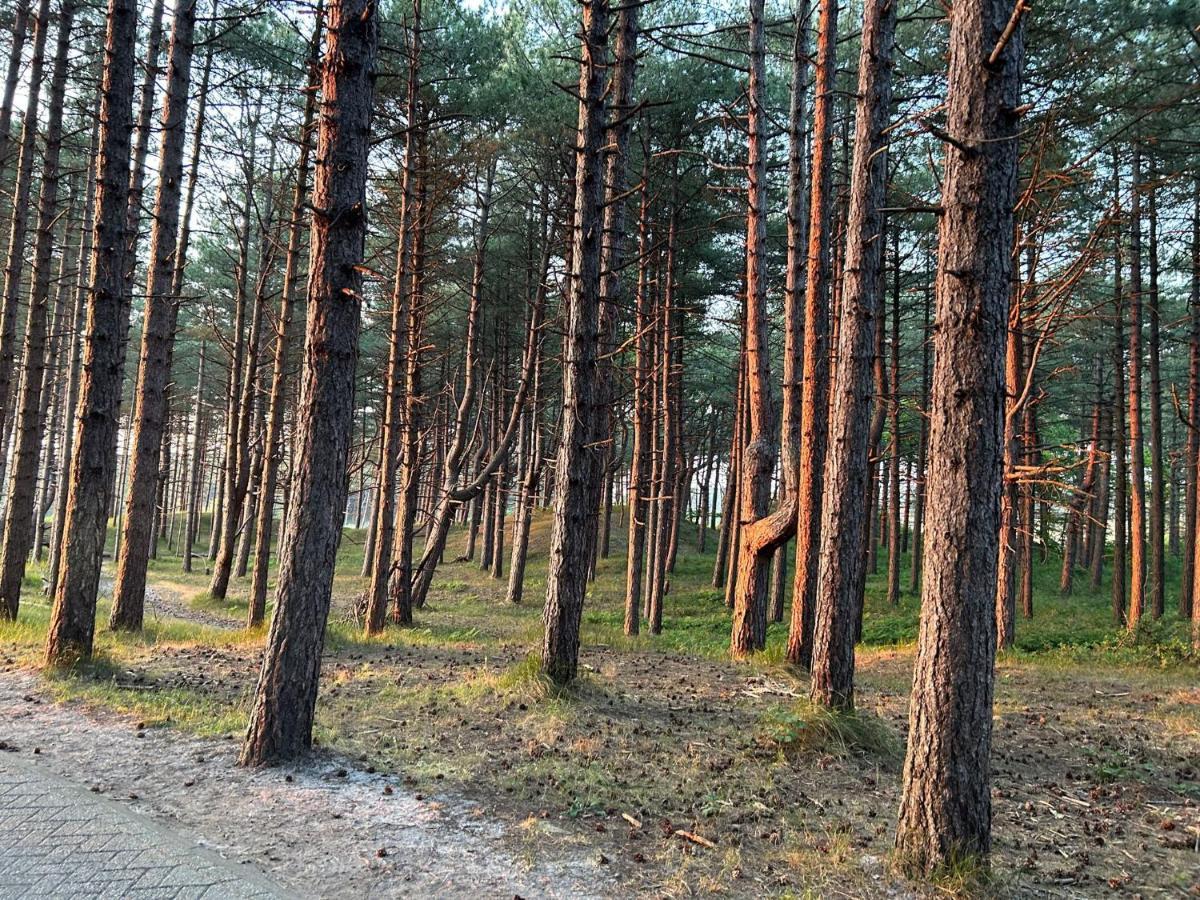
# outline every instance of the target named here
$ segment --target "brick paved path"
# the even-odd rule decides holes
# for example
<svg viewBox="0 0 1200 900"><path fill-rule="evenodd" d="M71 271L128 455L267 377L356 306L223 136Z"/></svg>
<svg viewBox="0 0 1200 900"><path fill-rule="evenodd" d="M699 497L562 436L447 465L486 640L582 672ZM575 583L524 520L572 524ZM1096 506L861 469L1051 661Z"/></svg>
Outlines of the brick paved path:
<svg viewBox="0 0 1200 900"><path fill-rule="evenodd" d="M251 868L230 863L213 852L200 848L119 804L92 793L10 753L0 752L0 898L64 897L143 898L268 898L285 896L283 891Z"/></svg>

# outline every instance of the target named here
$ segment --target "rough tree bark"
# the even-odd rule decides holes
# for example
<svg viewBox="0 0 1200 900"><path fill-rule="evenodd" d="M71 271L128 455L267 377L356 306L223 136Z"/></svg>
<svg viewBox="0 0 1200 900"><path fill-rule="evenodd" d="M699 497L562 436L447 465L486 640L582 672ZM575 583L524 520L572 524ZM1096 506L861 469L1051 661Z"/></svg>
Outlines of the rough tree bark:
<svg viewBox="0 0 1200 900"><path fill-rule="evenodd" d="M1127 621L1130 629L1136 628L1144 611L1146 595L1146 539L1145 456L1142 408L1142 366L1143 362L1142 299L1141 210L1140 206L1141 176L1140 147L1135 142L1132 165L1130 228L1130 274L1128 364L1128 408L1130 504L1130 592Z"/></svg>
<svg viewBox="0 0 1200 900"><path fill-rule="evenodd" d="M736 658L766 646L768 568L776 552L796 533L801 433L800 373L806 314L801 286L801 248L804 242L803 205L804 168L803 131L809 3L803 0L795 11L791 95L789 114L788 251L785 286L783 399L781 428L782 500L772 515L766 515L777 452L774 436L774 415L767 385L770 377L766 319L766 276L762 270L766 248L766 144L764 114L765 76L762 4L750 3L750 70L748 127L748 188L746 300L743 354L746 359L745 396L750 431L741 449L737 512L740 522L733 602L732 653Z"/></svg>
<svg viewBox="0 0 1200 900"><path fill-rule="evenodd" d="M308 81L305 92L305 102L300 134L284 273L275 336L271 389L262 457L261 486L255 532L255 564L253 569L247 623L252 628L261 624L264 619L275 504L283 440L284 408L286 404L287 360L296 284L300 270L311 151L311 135L319 87L320 50L324 21L324 3L318 3L308 59Z"/></svg>
<svg viewBox="0 0 1200 900"><path fill-rule="evenodd" d="M161 123L160 170L150 247L150 268L133 421L133 453L122 538L109 625L114 630L141 630L152 524L166 417L171 354L179 306L172 292L177 244L188 96L191 73L196 0L176 0L170 45L168 82Z"/></svg>
<svg viewBox="0 0 1200 900"><path fill-rule="evenodd" d="M58 32L49 93L36 234L17 408L14 460L10 477L0 553L0 618L16 619L26 564L34 537L34 517L37 474L44 433L43 395L48 312L55 224L58 215L63 106L67 77L72 24L76 8L75 0L64 0L58 18ZM50 22L42 21L38 27L44 32ZM37 508L38 518L43 518L43 510Z"/></svg>
<svg viewBox="0 0 1200 900"><path fill-rule="evenodd" d="M946 130L952 141L947 147L941 206L934 371L932 393L927 531L922 609L896 845L903 866L924 875L960 859L986 858L990 848L990 761L995 642L994 610L1004 397L1004 346L1012 260L1013 215L1018 169L1018 111L1023 45L1021 18L1027 7L1004 0L958 0L951 11Z"/></svg>
<svg viewBox="0 0 1200 900"><path fill-rule="evenodd" d="M832 192L832 156L833 98L835 86L838 0L821 0L815 72L811 177L805 297L801 423L797 491L796 562L793 580L793 601L787 649L787 660L807 668L812 660L821 518L822 490L828 425L829 377L827 310L829 305Z"/></svg>
<svg viewBox="0 0 1200 900"><path fill-rule="evenodd" d="M50 24L50 0L38 0L34 20L34 37L28 76L26 106L22 127L17 167L12 191L10 226L6 252L0 320L0 474L7 470L8 436L11 424L8 420L10 411L20 303L27 252L26 244L30 206L29 197L37 148L40 97L44 78L46 42Z"/></svg>
<svg viewBox="0 0 1200 900"><path fill-rule="evenodd" d="M555 470L554 512L543 620L542 670L557 683L573 681L577 671L581 621L590 549L584 538L595 511L589 508L598 499L603 450L589 444L589 435L597 414L597 356L604 183L602 168L606 132L605 83L609 0L582 0L578 127L575 151L575 204L572 237L571 279L567 305L563 371L563 416Z"/></svg>
<svg viewBox="0 0 1200 900"><path fill-rule="evenodd" d="M322 77L322 103L315 170L308 293L308 316L301 397L297 414L297 464L290 496L293 507L283 539L274 613L239 764L246 765L272 764L295 758L310 748L321 661L337 550L347 494L347 462L353 427L353 398L362 298L362 265L366 232L366 188L368 151L378 37L375 0L331 0Z"/></svg>
<svg viewBox="0 0 1200 900"><path fill-rule="evenodd" d="M116 454L123 361L121 355L124 338L124 270L127 244L127 209L137 8L135 0L109 0L100 106L100 151L96 166L97 195L83 372L66 518L64 523L58 578L47 639L46 662L54 666L92 655L95 613Z"/></svg>
<svg viewBox="0 0 1200 900"><path fill-rule="evenodd" d="M881 328L881 274L883 251L883 204L886 187L886 130L891 102L892 53L897 17L896 0L869 0L864 10L859 69L857 112L843 288L838 341L839 362L833 386L828 463L825 474L816 601L811 696L815 702L834 709L853 709L854 645L865 585L864 539L867 528L871 387L876 329Z"/></svg>

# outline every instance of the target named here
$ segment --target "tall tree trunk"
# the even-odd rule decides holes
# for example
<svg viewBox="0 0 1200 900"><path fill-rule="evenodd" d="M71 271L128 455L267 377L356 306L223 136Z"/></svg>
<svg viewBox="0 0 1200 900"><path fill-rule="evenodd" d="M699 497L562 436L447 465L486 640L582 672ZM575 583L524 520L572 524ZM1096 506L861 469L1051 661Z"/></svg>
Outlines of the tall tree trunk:
<svg viewBox="0 0 1200 900"><path fill-rule="evenodd" d="M95 171L90 167L87 172L86 194L76 264L76 274L71 325L71 338L64 420L62 463L57 477L56 500L46 591L51 598L56 593L70 484L70 472L76 433L76 410L83 349L87 295L90 277L96 192ZM91 157L95 156L98 148L99 120L93 123L90 145Z"/></svg>
<svg viewBox="0 0 1200 900"><path fill-rule="evenodd" d="M1027 397L1025 393L1024 337L1022 330L1022 314L1023 286L1018 278L1014 278L1012 287L1013 299L1009 310L1005 357L1005 402L999 546L997 568L997 586L995 611L997 646L1000 650L1010 650L1014 645L1018 562L1022 559L1023 538L1019 534L1022 527L1021 513L1022 509L1018 470L1021 443L1020 426ZM1031 528L1033 523L1025 522L1025 528Z"/></svg>
<svg viewBox="0 0 1200 900"><path fill-rule="evenodd" d="M1142 365L1143 361L1142 326L1141 211L1140 207L1141 175L1140 145L1134 144L1131 191L1130 240L1129 403L1128 419L1130 450L1131 515L1130 519L1131 569L1129 606L1127 624L1132 629L1138 625L1145 607L1146 591L1146 540L1145 455L1142 410Z"/></svg>
<svg viewBox="0 0 1200 900"><path fill-rule="evenodd" d="M366 232L366 192L368 150L377 46L377 4L370 0L330 0L328 37L322 75L322 107L315 167L305 364L298 415L296 478L290 495L294 508L283 537L275 610L239 763L245 765L273 764L298 757L311 746L312 728L335 563L347 493L347 462L353 427L354 384L362 300L362 265Z"/></svg>
<svg viewBox="0 0 1200 900"><path fill-rule="evenodd" d="M379 633L385 626L388 599L387 586L391 568L395 523L395 485L404 425L400 419L407 339L405 331L408 315L408 255L410 240L410 219L413 212L415 181L413 173L417 143L417 110L420 68L420 0L413 5L413 20L409 32L409 62L406 110L405 159L401 177L401 202L392 301L392 314L389 332L389 354L385 385L383 429L377 485L378 499L374 524L373 556L369 558L370 566L365 629L368 634Z"/></svg>
<svg viewBox="0 0 1200 900"><path fill-rule="evenodd" d="M1113 228L1113 351L1114 381L1112 449L1114 460L1113 488L1114 500L1113 531L1113 569L1111 585L1111 605L1114 624L1122 625L1126 622L1128 482L1126 459L1127 450L1126 405L1127 400L1124 323L1124 301L1121 223L1118 219ZM1113 196L1114 210L1120 211L1120 187L1116 148L1114 148Z"/></svg>
<svg viewBox="0 0 1200 900"><path fill-rule="evenodd" d="M124 330L124 277L128 238L126 217L137 10L135 0L109 0L100 108L100 151L96 166L97 195L83 373L66 517L64 524L58 578L47 638L46 662L58 666L92 654L95 612L115 466L123 363L121 358Z"/></svg>
<svg viewBox="0 0 1200 900"><path fill-rule="evenodd" d="M892 54L897 17L895 0L869 0L864 9L858 83L856 124L843 292L838 333L838 364L833 387L830 429L831 449L825 474L812 667L812 701L836 709L853 709L854 644L865 585L863 545L868 492L871 384L876 329L882 327L881 276L883 253L883 203L886 189L887 165L885 135L891 102Z"/></svg>
<svg viewBox="0 0 1200 900"><path fill-rule="evenodd" d="M893 251L894 263L891 308L890 362L889 373L889 429L891 433L891 449L889 459L888 563L887 602L892 606L899 605L900 587L900 565L902 524L900 518L900 459L901 455L900 434L900 282L901 278L899 244L899 227L893 231Z"/></svg>
<svg viewBox="0 0 1200 900"><path fill-rule="evenodd" d="M809 668L813 659L822 510L822 490L827 439L829 392L829 362L827 346L827 310L829 305L832 192L832 133L836 59L838 0L820 0L820 19L815 73L812 152L804 326L802 410L797 494L796 563L793 584L792 613L787 648L788 661Z"/></svg>
<svg viewBox="0 0 1200 900"><path fill-rule="evenodd" d="M958 861L987 857L990 849L991 806L990 775L999 498L1002 473L1005 337L1012 259L1013 215L1018 169L1018 111L1023 44L1020 18L1026 7L1003 0L957 0L951 13L946 129L956 142L947 146L941 206L935 352L931 415L928 530L922 609L896 845L903 867L924 875Z"/></svg>
<svg viewBox="0 0 1200 900"><path fill-rule="evenodd" d="M0 98L0 177L7 175L10 151L11 133L11 118L13 103L21 74L23 49L27 38L30 7L30 0L18 0L13 15L13 24L10 49L2 98Z"/></svg>
<svg viewBox="0 0 1200 900"><path fill-rule="evenodd" d="M1186 475L1186 494L1182 584L1178 607L1180 616L1184 620L1190 619L1195 601L1193 592L1194 562L1196 548L1197 510L1197 486L1200 482L1196 472L1200 464L1200 173L1194 177L1191 246L1191 285L1189 301L1190 328L1189 345L1188 412L1187 446L1185 459Z"/></svg>
<svg viewBox="0 0 1200 900"><path fill-rule="evenodd" d="M1162 618L1165 604L1165 500L1161 370L1160 361L1160 303L1158 283L1158 258L1157 165L1152 156L1150 166L1150 182L1148 196L1148 244L1147 248L1149 275L1148 314L1148 364L1149 386L1151 491L1149 501L1149 531L1150 553L1147 587L1151 615L1156 619Z"/></svg>
<svg viewBox="0 0 1200 900"><path fill-rule="evenodd" d="M930 287L927 278L923 290L923 312L921 338L922 348L920 429L916 474L916 491L910 576L910 590L915 593L921 586L924 533L924 513L926 501L925 478L928 443L928 418L931 332L930 327Z"/></svg>
<svg viewBox="0 0 1200 900"><path fill-rule="evenodd" d="M571 682L577 673L581 621L586 582L589 548L580 535L586 534L596 506L603 457L601 449L589 443L592 424L604 410L598 408L596 361L598 339L604 185L602 167L606 134L605 83L609 0L581 0L582 9L578 123L575 156L575 201L571 274L566 314L563 373L563 418L556 461L554 514L543 619L542 670L557 683Z"/></svg>
<svg viewBox="0 0 1200 900"><path fill-rule="evenodd" d="M168 85L162 115L162 135L159 153L160 171L150 248L151 267L147 294L134 414L133 459L129 475L130 483L109 628L134 632L142 627L151 530L166 420L171 351L177 322L178 300L171 294L177 245L181 184L193 47L196 0L177 0L174 11L169 58Z"/></svg>
<svg viewBox="0 0 1200 900"><path fill-rule="evenodd" d="M284 412L286 404L287 361L296 285L300 272L313 124L320 81L320 51L324 20L323 3L319 3L308 58L308 76L289 224L289 235L276 329L270 399L262 455L261 487L255 533L255 564L253 569L247 623L252 628L261 624L264 619L276 495L283 440Z"/></svg>
<svg viewBox="0 0 1200 900"><path fill-rule="evenodd" d="M406 339L403 428L401 440L401 458L398 476L398 503L392 553L392 577L388 589L392 604L392 619L396 624L407 625L412 623L412 604L413 530L417 511L420 474L419 417L423 400L421 396L421 356L424 316L425 239L430 212L427 206L425 177L421 169L423 153L418 154L417 210L411 220L413 233L412 265L405 335Z"/></svg>
<svg viewBox="0 0 1200 900"><path fill-rule="evenodd" d="M15 458L10 478L0 551L0 618L16 619L26 563L34 538L35 489L46 420L43 408L43 387L46 357L47 322L55 226L58 213L59 164L62 140L63 103L67 79L71 31L75 9L75 0L65 0L60 10L55 54L51 78L38 209L38 221L22 360L20 389L18 393ZM38 24L42 33L49 27L48 15ZM43 518L43 510L37 508L38 517Z"/></svg>
<svg viewBox="0 0 1200 900"><path fill-rule="evenodd" d="M186 517L183 558L183 571L188 572L192 571L192 562L193 550L199 524L202 496L203 466L205 433L204 424L204 396L205 366L207 346L203 340L200 347L194 410L191 467L191 476L189 480L189 493Z"/></svg>
<svg viewBox="0 0 1200 900"><path fill-rule="evenodd" d="M785 291L783 400L780 447L776 448L774 412L769 394L770 367L766 302L766 183L765 58L763 3L751 0L749 40L748 187L746 295L743 335L746 375L743 400L748 418L748 433L741 449L738 494L739 540L733 597L732 654L737 658L764 647L766 635L768 571L773 555L796 533L800 496L799 476L802 417L800 377L802 351L806 351L807 312L800 289L800 248L803 243L803 129L808 8L807 0L797 8L793 38L792 83L789 115L788 252ZM777 451L782 458L782 501L772 515L767 515Z"/></svg>
<svg viewBox="0 0 1200 900"><path fill-rule="evenodd" d="M649 503L651 457L650 430L652 377L651 306L648 270L650 250L649 197L649 167L643 169L638 236L638 272L635 299L635 344L633 416L633 444L629 479L627 554L623 632L630 636L639 634L643 571Z"/></svg>
<svg viewBox="0 0 1200 900"><path fill-rule="evenodd" d="M26 244L28 229L29 203L40 118L39 107L45 64L45 51L50 23L50 0L39 0L35 15L33 48L29 68L26 105L22 126L16 177L12 190L11 214L3 283L2 308L0 312L0 478L7 470L9 435L12 425L9 418L12 401L12 385L24 271L27 255Z"/></svg>

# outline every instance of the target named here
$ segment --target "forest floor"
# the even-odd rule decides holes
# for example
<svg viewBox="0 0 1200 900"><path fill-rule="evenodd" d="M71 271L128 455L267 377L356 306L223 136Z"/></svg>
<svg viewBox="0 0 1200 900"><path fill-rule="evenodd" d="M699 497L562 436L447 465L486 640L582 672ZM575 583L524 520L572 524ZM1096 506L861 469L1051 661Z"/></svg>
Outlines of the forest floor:
<svg viewBox="0 0 1200 900"><path fill-rule="evenodd" d="M767 651L749 665L727 661L728 621L719 592L708 587L711 556L680 555L661 636L621 635L622 548L602 563L585 611L581 681L569 691L555 690L540 678L530 651L538 645L547 521L538 520L524 605L504 604L504 585L468 562L445 564L415 627L364 640L348 612L360 590L361 534L348 532L339 568L316 726L322 755L301 769L245 773L231 766L258 668L263 633L243 630L244 585L219 604L206 597L203 571L185 577L171 556L154 562L148 630L142 636L99 635L97 660L68 674L34 675L47 613L33 574L18 624L0 626L0 705L7 739L21 747L39 743L59 771L88 779L118 797L133 792L150 811L311 895L469 890L478 896L737 896L892 897L971 893L1003 897L1194 896L1200 892L1200 678L1173 616L1129 639L1108 623L1107 591L1058 598L1053 564L1038 570L1037 615L1019 623L1018 649L998 660L994 752L995 849L992 876L982 883L961 872L932 886L907 883L890 866L917 615L916 597L888 609L877 578L871 580L858 669L857 716L829 717L808 706L806 677L781 663L784 625L772 625Z"/></svg>

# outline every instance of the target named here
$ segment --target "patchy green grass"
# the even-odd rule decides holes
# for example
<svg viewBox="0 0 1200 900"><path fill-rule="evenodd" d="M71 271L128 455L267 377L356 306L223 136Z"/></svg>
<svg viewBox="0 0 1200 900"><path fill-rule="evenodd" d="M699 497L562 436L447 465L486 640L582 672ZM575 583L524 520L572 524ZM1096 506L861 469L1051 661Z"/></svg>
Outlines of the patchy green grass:
<svg viewBox="0 0 1200 900"><path fill-rule="evenodd" d="M893 764L900 762L903 752L903 745L898 735L886 722L871 712L858 710L844 711L830 710L803 697L790 705L767 711L762 727L764 738L787 754L834 754L840 756L859 754Z"/></svg>

